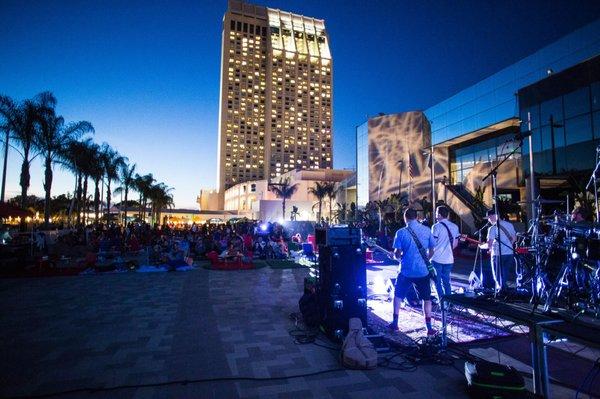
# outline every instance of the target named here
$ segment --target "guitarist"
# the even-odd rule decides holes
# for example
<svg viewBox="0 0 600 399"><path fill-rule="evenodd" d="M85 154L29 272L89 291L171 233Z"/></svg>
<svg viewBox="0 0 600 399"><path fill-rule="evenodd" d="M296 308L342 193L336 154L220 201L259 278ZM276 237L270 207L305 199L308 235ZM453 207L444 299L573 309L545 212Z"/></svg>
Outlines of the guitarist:
<svg viewBox="0 0 600 399"><path fill-rule="evenodd" d="M435 286L440 303L443 295L451 295L450 275L454 262L454 258L453 249L457 247L459 235L459 229L457 225L448 220L449 214L449 209L445 206L441 205L436 208L436 218L437 222L432 226L431 230L436 242L435 253L431 260L436 272Z"/></svg>
<svg viewBox="0 0 600 399"><path fill-rule="evenodd" d="M506 289L510 271L512 265L514 268L514 254L513 245L516 239L516 232L512 224L505 220L500 219L493 209L487 212L488 221L490 225L487 236L488 245L491 250L491 269L496 288ZM491 288L486 281L490 282L489 278L484 278L484 286Z"/></svg>
<svg viewBox="0 0 600 399"><path fill-rule="evenodd" d="M430 229L418 222L416 210L408 207L404 213L405 227L400 229L396 233L393 245L395 257L400 260L399 272L395 284L395 295L393 303L393 321L390 325L391 330L398 330L398 316L401 305L405 298L408 290L411 286L415 287L422 302L424 318L427 329L427 335L435 335L436 331L432 328L431 319L431 296L430 275L435 275L435 271L428 261L434 254L435 241ZM428 255L424 252L428 249Z"/></svg>

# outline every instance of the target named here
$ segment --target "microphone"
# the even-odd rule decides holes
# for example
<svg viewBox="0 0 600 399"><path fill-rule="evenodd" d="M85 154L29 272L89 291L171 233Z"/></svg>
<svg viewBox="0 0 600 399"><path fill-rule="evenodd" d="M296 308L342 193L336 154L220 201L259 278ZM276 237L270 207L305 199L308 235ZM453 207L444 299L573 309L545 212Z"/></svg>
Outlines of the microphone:
<svg viewBox="0 0 600 399"><path fill-rule="evenodd" d="M475 235L477 235L481 233L485 228L491 226L491 224L488 220L488 222L478 230L475 233Z"/></svg>
<svg viewBox="0 0 600 399"><path fill-rule="evenodd" d="M512 140L515 141L521 141L526 138L530 136L532 133L532 131L528 130L530 131L517 132L519 133L515 134Z"/></svg>

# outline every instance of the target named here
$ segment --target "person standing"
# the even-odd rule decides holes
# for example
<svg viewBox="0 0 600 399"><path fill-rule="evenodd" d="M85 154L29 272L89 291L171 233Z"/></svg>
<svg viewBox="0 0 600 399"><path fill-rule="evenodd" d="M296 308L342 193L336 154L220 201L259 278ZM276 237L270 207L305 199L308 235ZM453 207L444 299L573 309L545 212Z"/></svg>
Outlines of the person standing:
<svg viewBox="0 0 600 399"><path fill-rule="evenodd" d="M442 296L451 294L450 274L453 267L454 261L453 249L458 245L458 239L460 234L458 226L449 220L449 209L445 206L441 205L436 208L436 218L437 222L432 226L431 231L436 243L433 256L431 259L432 264L436 271L436 276L435 283L438 299L441 301Z"/></svg>
<svg viewBox="0 0 600 399"><path fill-rule="evenodd" d="M511 266L514 266L514 257L513 244L516 239L516 232L512 224L505 220L501 220L496 213L494 209L487 211L488 221L490 225L487 236L487 242L490 249L491 261L491 269L495 288L506 289L510 277ZM484 280L484 284L488 287L490 286Z"/></svg>
<svg viewBox="0 0 600 399"><path fill-rule="evenodd" d="M405 227L400 229L396 232L393 245L395 257L400 260L399 271L395 285L395 294L393 304L393 320L389 327L394 330L398 330L398 316L401 305L409 288L415 287L422 302L423 312L427 329L427 335L433 335L437 332L432 328L431 317L431 297L430 274L435 275L435 271L428 261L434 254L435 241L429 228L417 222L417 211L408 207L404 213Z"/></svg>

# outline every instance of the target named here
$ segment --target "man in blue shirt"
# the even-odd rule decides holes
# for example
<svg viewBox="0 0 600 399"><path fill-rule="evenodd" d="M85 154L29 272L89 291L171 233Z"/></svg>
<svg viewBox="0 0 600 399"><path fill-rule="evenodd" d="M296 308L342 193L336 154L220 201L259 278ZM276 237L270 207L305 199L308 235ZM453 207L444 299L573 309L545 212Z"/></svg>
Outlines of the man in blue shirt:
<svg viewBox="0 0 600 399"><path fill-rule="evenodd" d="M393 321L389 327L394 330L398 330L398 316L401 305L409 288L415 287L423 304L423 311L427 328L427 335L434 335L436 331L432 328L431 319L431 297L430 274L431 266L426 263L415 240L418 240L422 248L423 252L428 251L425 255L429 259L434 255L435 240L429 228L416 221L417 213L413 208L409 208L403 213L406 227L399 229L396 233L393 246L396 258L400 260L399 272L396 281L395 289Z"/></svg>

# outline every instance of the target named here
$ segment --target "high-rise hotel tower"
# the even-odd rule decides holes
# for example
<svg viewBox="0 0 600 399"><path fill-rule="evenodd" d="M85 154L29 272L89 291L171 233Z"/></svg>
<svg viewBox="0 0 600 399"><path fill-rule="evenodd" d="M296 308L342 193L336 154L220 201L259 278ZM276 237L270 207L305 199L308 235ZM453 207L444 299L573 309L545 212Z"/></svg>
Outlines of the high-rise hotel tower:
<svg viewBox="0 0 600 399"><path fill-rule="evenodd" d="M292 169L316 169L332 167L332 62L329 47L329 41L323 20L303 16L233 0L229 0L223 23L219 133L218 191L222 191L238 183L250 180L272 179Z"/></svg>

